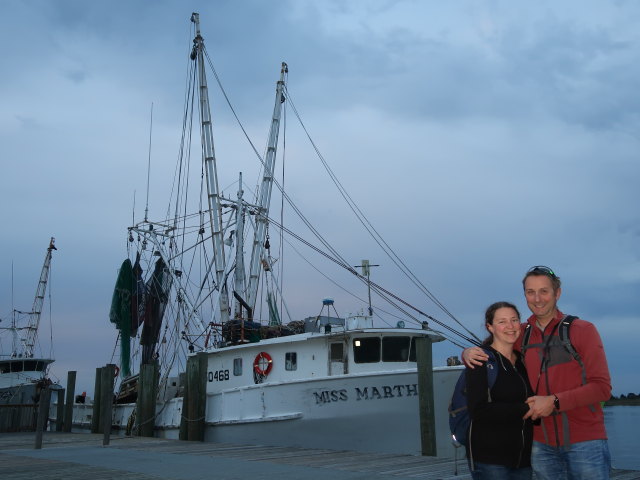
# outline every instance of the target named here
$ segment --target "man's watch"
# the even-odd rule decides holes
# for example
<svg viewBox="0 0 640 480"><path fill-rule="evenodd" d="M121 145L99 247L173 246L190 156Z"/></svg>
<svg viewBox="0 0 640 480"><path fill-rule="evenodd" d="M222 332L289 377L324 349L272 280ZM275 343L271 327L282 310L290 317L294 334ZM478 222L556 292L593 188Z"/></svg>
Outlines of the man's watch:
<svg viewBox="0 0 640 480"><path fill-rule="evenodd" d="M560 409L560 402L557 396L555 394L554 396L554 405L555 409L559 411Z"/></svg>

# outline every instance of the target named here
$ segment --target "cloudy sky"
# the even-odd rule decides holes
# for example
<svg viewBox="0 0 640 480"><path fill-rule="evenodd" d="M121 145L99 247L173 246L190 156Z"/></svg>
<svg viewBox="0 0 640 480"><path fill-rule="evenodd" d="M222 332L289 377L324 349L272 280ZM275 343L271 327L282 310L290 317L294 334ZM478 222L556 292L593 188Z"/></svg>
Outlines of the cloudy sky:
<svg viewBox="0 0 640 480"><path fill-rule="evenodd" d="M281 61L289 63L288 89L314 141L342 183L379 232L417 276L463 324L480 336L484 308L495 300L512 300L528 315L519 281L529 266L551 265L564 281L561 309L596 323L608 354L615 394L640 392L637 367L640 362L640 215L638 211L640 168L640 4L634 1L444 2L376 0L324 1L145 1L5 0L0 3L0 208L3 229L0 235L0 326L10 321L12 308L30 309L49 237L56 237L49 301L42 318L41 342L46 353L53 337L54 373L65 383L67 370L78 370L78 389L92 393L94 369L111 361L117 332L107 319L117 270L126 255L127 227L143 213L149 156L152 163L150 201L160 212L180 141L186 71L191 39L190 12L199 11L208 52L239 116L258 147L265 143ZM371 278L434 317L446 319L440 310L399 277L388 258L364 237L311 150L292 136L287 152L286 185L291 196L344 257L358 264L363 257L378 265ZM257 176L256 158L229 133L237 128L218 96L213 102L216 144L222 187L232 193L240 164L247 174ZM322 297L333 296L340 315L364 307L333 284L309 279L308 287L288 273L295 296L290 306L298 318L319 314ZM433 347L436 365L461 350L447 341ZM149 155L150 110L153 103L153 131ZM301 261L289 259L293 272Z"/></svg>

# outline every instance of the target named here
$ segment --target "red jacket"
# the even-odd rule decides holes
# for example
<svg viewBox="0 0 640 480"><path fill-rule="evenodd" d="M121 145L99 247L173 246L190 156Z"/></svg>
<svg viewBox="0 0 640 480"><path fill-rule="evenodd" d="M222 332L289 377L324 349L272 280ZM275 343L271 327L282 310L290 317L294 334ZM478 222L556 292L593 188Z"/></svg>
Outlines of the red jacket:
<svg viewBox="0 0 640 480"><path fill-rule="evenodd" d="M558 328L553 329L566 316L558 311L557 315L546 327L543 333L537 325L535 316L531 316L527 321L531 326L531 332L525 357L525 363L531 387L537 395L557 395L560 405L560 413L567 413L542 418L542 425L534 427L534 440L554 446L561 446L567 442L564 436L565 423L568 419L569 434L568 443L573 443L607 438L604 421L604 417L600 402L609 400L611 393L611 381L603 345L595 326L589 322L579 319L573 321L570 328L570 339L572 344L584 363L586 374L586 385L582 381L582 369L576 360L568 353L559 340ZM541 371L543 344L551 332L554 332L550 342L549 359L546 372ZM515 348L520 349L523 335L521 335ZM527 325L522 324L522 333Z"/></svg>

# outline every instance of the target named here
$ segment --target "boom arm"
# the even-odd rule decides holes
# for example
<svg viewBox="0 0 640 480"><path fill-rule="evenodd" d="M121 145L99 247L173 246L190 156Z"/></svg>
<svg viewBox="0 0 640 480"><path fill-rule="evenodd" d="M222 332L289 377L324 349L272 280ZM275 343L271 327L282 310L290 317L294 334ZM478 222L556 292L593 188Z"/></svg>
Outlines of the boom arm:
<svg viewBox="0 0 640 480"><path fill-rule="evenodd" d="M225 285L225 259L222 226L222 208L220 202L215 153L214 152L212 125L204 60L204 41L200 33L199 14L193 12L191 20L196 25L196 33L191 58L197 62L198 69L202 144L207 184L210 219L213 227L212 236L217 285L219 289L219 299L220 319L223 324L229 320L228 303L228 294Z"/></svg>
<svg viewBox="0 0 640 480"><path fill-rule="evenodd" d="M37 337L40 320L41 312L45 296L46 289L49 276L50 265L52 256L52 251L56 250L55 243L55 238L51 236L49 247L48 247L37 288L33 305L29 317L29 323L27 329L27 333L24 339L24 356L28 358L33 357L33 351Z"/></svg>
<svg viewBox="0 0 640 480"><path fill-rule="evenodd" d="M262 182L260 188L258 202L258 213L256 216L256 227L254 235L250 265L248 292L247 302L252 309L255 309L259 279L259 271L264 250L263 246L265 241L269 207L273 182L274 169L280 124L281 111L281 107L284 100L283 92L285 76L288 71L287 64L283 62L282 65L280 79L277 84L275 103L272 120Z"/></svg>

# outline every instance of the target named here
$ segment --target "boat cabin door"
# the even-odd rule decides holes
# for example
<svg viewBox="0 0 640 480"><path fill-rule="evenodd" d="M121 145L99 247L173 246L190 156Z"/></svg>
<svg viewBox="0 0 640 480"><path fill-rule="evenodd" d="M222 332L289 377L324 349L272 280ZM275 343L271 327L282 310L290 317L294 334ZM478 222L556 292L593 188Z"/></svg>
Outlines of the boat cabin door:
<svg viewBox="0 0 640 480"><path fill-rule="evenodd" d="M348 373L347 346L345 341L341 341L337 342L330 342L329 347L329 375L340 375Z"/></svg>

